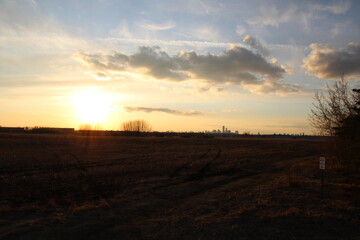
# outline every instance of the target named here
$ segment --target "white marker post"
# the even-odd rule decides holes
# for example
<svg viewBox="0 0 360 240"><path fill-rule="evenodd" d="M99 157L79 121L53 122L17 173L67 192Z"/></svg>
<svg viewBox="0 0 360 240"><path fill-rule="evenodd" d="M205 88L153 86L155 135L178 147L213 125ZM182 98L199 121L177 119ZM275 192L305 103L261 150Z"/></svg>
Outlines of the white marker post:
<svg viewBox="0 0 360 240"><path fill-rule="evenodd" d="M324 177L325 163L326 161L325 157L320 157L319 162L319 167L321 171L321 198L323 197L323 193Z"/></svg>

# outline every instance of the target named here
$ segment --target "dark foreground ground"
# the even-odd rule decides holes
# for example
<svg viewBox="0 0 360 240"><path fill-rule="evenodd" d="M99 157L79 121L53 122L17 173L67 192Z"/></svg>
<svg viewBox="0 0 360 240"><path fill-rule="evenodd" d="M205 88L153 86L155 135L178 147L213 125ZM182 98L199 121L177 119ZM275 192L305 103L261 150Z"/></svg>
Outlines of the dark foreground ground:
<svg viewBox="0 0 360 240"><path fill-rule="evenodd" d="M0 239L360 239L360 184L356 175L344 177L344 171L330 159L325 174L325 189L323 199L320 194L320 174L318 168L318 159L322 154L319 141L216 138L140 137L92 137L69 135L40 135L0 134Z"/></svg>

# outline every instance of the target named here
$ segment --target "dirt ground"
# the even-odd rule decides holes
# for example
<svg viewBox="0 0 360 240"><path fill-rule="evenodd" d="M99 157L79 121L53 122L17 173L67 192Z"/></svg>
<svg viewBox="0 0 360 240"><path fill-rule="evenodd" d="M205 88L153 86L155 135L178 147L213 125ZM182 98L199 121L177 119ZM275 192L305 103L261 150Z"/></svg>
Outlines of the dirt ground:
<svg viewBox="0 0 360 240"><path fill-rule="evenodd" d="M324 192L320 193L320 173L318 160L322 154L322 141L238 138L126 137L112 136L96 136L21 134L4 134L0 135L0 239L360 239L360 183L358 175L348 175L331 157L327 156Z"/></svg>

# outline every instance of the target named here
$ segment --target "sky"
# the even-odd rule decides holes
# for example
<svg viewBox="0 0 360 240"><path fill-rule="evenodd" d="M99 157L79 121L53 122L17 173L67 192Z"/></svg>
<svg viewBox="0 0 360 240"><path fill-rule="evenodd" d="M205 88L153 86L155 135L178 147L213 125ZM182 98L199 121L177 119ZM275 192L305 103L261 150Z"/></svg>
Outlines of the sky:
<svg viewBox="0 0 360 240"><path fill-rule="evenodd" d="M149 122L155 131L200 131L220 129L224 126L233 131L256 133L267 133L312 134L314 130L309 124L308 117L314 101L314 94L319 91L326 91L326 86L344 77L353 86L359 86L360 60L360 2L353 0L300 1L270 0L266 1L224 0L184 0L178 1L150 0L0 0L0 126L78 127L84 124L96 124L107 130L118 130L125 121L143 119Z"/></svg>

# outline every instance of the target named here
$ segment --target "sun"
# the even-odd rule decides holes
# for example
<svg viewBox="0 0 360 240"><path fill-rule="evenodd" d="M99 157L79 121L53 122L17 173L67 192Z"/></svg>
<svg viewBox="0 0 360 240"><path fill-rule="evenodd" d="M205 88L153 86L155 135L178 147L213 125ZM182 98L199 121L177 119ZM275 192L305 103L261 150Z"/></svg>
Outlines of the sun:
<svg viewBox="0 0 360 240"><path fill-rule="evenodd" d="M109 113L110 107L110 95L100 91L96 89L89 89L78 93L74 98L74 103L76 110L76 114L78 119L80 123L85 124L100 124L104 123L107 119Z"/></svg>

